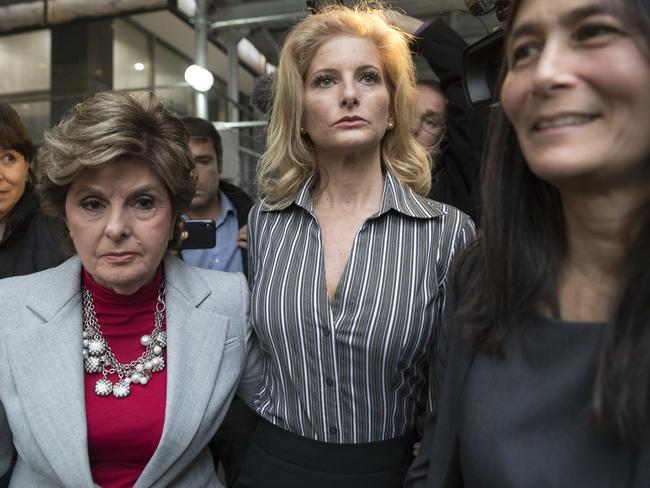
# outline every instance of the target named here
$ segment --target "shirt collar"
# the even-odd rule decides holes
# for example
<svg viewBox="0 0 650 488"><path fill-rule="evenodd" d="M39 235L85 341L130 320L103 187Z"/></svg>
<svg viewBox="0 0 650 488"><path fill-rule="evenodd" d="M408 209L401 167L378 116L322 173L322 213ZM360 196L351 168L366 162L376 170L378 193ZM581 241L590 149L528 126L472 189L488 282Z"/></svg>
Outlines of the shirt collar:
<svg viewBox="0 0 650 488"><path fill-rule="evenodd" d="M232 202L226 195L223 191L219 190L220 196L221 205L221 209L220 218L226 219L224 218L230 213L236 214L236 210Z"/></svg>
<svg viewBox="0 0 650 488"><path fill-rule="evenodd" d="M317 177L315 173L312 173L305 181L294 195L283 200L277 204L272 206L267 205L263 199L261 203L261 211L279 211L284 210L294 203L311 213L313 205L311 198L311 190L316 181Z"/></svg>
<svg viewBox="0 0 650 488"><path fill-rule="evenodd" d="M400 181L388 171L386 171L382 200L378 216L393 210L403 214L414 218L427 219L438 217L447 213L443 206L437 202L424 198L418 195L407 185Z"/></svg>
<svg viewBox="0 0 650 488"><path fill-rule="evenodd" d="M446 215L446 211L443 205L419 196L409 187L393 176L387 169L385 173L384 185L380 209L374 217L378 217L392 210L414 218L428 219ZM262 206L262 211L283 210L294 204L305 209L311 213L313 209L313 203L311 197L311 190L316 181L316 174L311 174L293 197L287 199L272 208L265 205Z"/></svg>

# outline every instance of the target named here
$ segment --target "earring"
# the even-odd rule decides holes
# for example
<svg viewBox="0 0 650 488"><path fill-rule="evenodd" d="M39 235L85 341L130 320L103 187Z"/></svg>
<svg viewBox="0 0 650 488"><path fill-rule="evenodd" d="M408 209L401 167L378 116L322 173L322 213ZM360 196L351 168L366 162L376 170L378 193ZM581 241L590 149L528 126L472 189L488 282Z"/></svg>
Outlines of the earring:
<svg viewBox="0 0 650 488"><path fill-rule="evenodd" d="M391 120L389 120L387 126L388 129L391 130L394 128L394 122Z"/></svg>
<svg viewBox="0 0 650 488"><path fill-rule="evenodd" d="M306 133L305 128L304 130L304 126L303 128L301 125L300 130L301 135L305 135Z"/></svg>

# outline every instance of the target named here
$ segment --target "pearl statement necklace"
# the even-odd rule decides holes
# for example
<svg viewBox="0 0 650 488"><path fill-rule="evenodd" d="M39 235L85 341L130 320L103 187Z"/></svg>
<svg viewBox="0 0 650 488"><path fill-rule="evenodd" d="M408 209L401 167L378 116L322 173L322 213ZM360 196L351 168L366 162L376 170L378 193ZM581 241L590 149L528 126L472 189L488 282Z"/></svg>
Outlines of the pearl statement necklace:
<svg viewBox="0 0 650 488"><path fill-rule="evenodd" d="M118 361L104 337L97 319L93 299L88 289L83 285L82 290L83 312L83 347L84 369L86 373L92 374L101 373L103 377L96 382L94 390L97 395L103 397L111 394L117 398L126 398L130 393L130 387L134 384L146 385L154 373L164 370L165 364L162 356L163 350L166 346L166 333L162 330L165 308L164 293L165 295L164 281L159 287L156 308L154 315L154 327L152 333L141 337L140 342L145 350L138 359L124 365ZM120 379L114 385L108 378L108 374L117 374Z"/></svg>

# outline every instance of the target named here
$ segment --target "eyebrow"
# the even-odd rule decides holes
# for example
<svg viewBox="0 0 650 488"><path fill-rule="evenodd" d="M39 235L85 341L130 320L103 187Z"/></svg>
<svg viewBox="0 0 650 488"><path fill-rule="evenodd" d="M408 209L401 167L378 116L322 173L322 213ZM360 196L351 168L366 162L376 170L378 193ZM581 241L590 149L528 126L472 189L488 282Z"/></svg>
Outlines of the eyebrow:
<svg viewBox="0 0 650 488"><path fill-rule="evenodd" d="M136 188L130 191L127 196L129 198L134 198L132 197L148 193L160 193L159 188L155 185L148 184ZM102 189L98 186L94 184L89 184L91 185L86 186L77 193L81 195L86 194L95 194L104 197L105 195Z"/></svg>
<svg viewBox="0 0 650 488"><path fill-rule="evenodd" d="M334 68L325 68L321 69L315 70L311 76L312 77L318 74L324 73L333 74L339 73L341 70ZM364 65L357 68L355 70L356 73L370 69L377 71L381 73L382 72L381 68L377 67L378 66L367 64L369 65Z"/></svg>
<svg viewBox="0 0 650 488"><path fill-rule="evenodd" d="M563 25L572 25L594 15L611 14L611 11L602 5L587 5L589 6L582 7L572 10L561 16L560 21ZM509 42L520 37L539 34L542 30L541 24L539 22L531 21L522 24L516 27L509 36Z"/></svg>
<svg viewBox="0 0 650 488"><path fill-rule="evenodd" d="M422 116L431 116L436 117L441 119L442 118L439 112L436 112L432 110L427 110L422 113Z"/></svg>

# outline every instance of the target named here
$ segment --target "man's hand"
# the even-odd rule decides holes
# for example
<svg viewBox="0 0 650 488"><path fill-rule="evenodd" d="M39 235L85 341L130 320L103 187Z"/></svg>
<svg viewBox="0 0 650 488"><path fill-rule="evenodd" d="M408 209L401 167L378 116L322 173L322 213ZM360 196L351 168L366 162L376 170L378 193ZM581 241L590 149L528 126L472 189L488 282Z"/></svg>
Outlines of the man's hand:
<svg viewBox="0 0 650 488"><path fill-rule="evenodd" d="M246 250L248 249L248 229L247 224L239 229L238 235L237 239L239 247Z"/></svg>

